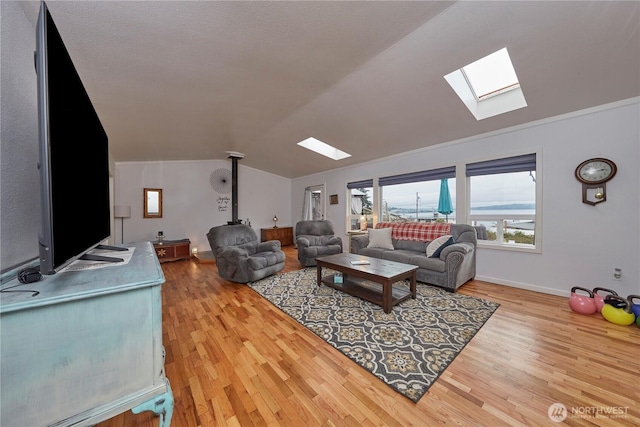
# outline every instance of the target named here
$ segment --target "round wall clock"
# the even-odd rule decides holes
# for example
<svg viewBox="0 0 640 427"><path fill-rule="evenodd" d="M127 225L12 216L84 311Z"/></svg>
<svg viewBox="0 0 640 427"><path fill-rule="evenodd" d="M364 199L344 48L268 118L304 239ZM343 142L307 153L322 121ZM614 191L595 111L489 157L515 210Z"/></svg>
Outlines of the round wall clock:
<svg viewBox="0 0 640 427"><path fill-rule="evenodd" d="M576 168L575 175L578 180L586 184L598 184L606 182L613 178L617 171L617 166L613 161L603 158L593 158L583 162Z"/></svg>
<svg viewBox="0 0 640 427"><path fill-rule="evenodd" d="M613 161L603 158L594 158L585 161L578 165L575 171L575 176L582 184L582 201L587 204L594 205L606 201L606 183L614 177L617 172L617 166ZM590 199L590 194L589 190L596 190L593 194L594 199Z"/></svg>

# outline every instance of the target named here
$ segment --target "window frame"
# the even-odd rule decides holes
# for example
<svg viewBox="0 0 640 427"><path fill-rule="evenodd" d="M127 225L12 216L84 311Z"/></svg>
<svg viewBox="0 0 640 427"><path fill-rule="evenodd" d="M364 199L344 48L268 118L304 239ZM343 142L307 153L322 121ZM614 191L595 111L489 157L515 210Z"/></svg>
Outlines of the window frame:
<svg viewBox="0 0 640 427"><path fill-rule="evenodd" d="M454 179L457 184L457 169L455 165L449 165L449 166L427 169L411 172L380 177L377 179L380 204L378 212L379 218L384 218L384 207L382 207L384 191L384 187L398 185L416 183L422 183L439 181L443 179ZM459 222L457 216L455 222ZM436 220L437 216L433 219Z"/></svg>
<svg viewBox="0 0 640 427"><path fill-rule="evenodd" d="M472 162L465 162L463 169L463 174L459 175L464 177L466 190L465 199L466 205L465 209L466 219L465 223L472 224L476 221L496 221L497 225L497 241L478 240L477 247L500 250L535 253L542 253L542 245L543 241L542 228L543 221L542 214L542 184L543 180L542 167L542 149L537 149L505 154L479 159ZM481 214L471 214L471 177L467 176L466 167L471 164L520 156L530 155L535 154L536 165L535 174L535 213L532 215L514 214L510 215L500 214L493 215ZM503 242L503 225L505 220L515 220L521 220L533 219L535 225L534 230L535 240L533 245Z"/></svg>

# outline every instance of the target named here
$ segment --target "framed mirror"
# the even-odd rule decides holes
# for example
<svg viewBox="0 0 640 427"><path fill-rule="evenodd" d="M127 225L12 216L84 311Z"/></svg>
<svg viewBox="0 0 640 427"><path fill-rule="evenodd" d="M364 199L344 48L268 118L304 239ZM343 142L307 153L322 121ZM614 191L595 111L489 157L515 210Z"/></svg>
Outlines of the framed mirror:
<svg viewBox="0 0 640 427"><path fill-rule="evenodd" d="M144 218L162 218L162 189L144 188L144 197L143 195L144 211L143 209Z"/></svg>

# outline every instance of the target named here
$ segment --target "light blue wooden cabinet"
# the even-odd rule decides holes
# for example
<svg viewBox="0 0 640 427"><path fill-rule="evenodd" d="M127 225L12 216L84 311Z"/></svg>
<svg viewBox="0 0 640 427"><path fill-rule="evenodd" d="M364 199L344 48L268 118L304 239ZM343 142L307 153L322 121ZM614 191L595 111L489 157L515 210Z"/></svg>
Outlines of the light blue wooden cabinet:
<svg viewBox="0 0 640 427"><path fill-rule="evenodd" d="M0 423L1 427L48 426L78 426L93 425L130 409L137 413L143 410L152 410L161 416L161 426L169 426L173 409L173 399L170 385L164 374L164 358L162 340L162 317L161 286L165 279L152 246L149 242L137 244L129 264L93 270L60 273L45 277L42 281L18 286L11 290L32 290L40 292L35 296L30 292L0 292ZM15 280L2 285L3 290L20 283Z"/></svg>

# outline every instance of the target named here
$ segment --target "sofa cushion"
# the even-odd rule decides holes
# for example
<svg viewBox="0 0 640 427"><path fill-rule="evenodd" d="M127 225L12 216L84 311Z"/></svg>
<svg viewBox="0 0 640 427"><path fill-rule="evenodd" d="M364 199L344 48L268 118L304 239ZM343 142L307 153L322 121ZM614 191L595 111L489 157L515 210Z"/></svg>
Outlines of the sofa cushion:
<svg viewBox="0 0 640 427"><path fill-rule="evenodd" d="M378 248L371 248L367 247L359 250L357 254L367 256L383 259L383 253L390 251L388 249Z"/></svg>
<svg viewBox="0 0 640 427"><path fill-rule="evenodd" d="M391 237L392 229L390 228L386 228L382 229L368 229L369 241L368 248L381 248L386 249L393 250L394 248Z"/></svg>
<svg viewBox="0 0 640 427"><path fill-rule="evenodd" d="M413 265L416 265L421 268L430 270L442 273L446 271L446 262L438 258L430 258L421 253L422 254L415 254L410 258L409 263Z"/></svg>
<svg viewBox="0 0 640 427"><path fill-rule="evenodd" d="M435 252L444 244L453 237L450 235L446 235L437 238L432 241L427 245L426 250L426 256L428 257L432 257Z"/></svg>
<svg viewBox="0 0 640 427"><path fill-rule="evenodd" d="M382 253L382 259L393 261L406 264L410 264L410 260L415 254L415 252L406 250L397 250L391 251L387 250Z"/></svg>
<svg viewBox="0 0 640 427"><path fill-rule="evenodd" d="M396 250L408 250L418 252L424 254L427 246L427 242L423 242L411 240L407 240L395 239L392 238L393 245Z"/></svg>
<svg viewBox="0 0 640 427"><path fill-rule="evenodd" d="M446 265L444 261L438 258L429 258L424 254L406 250L396 250L394 251L383 251L381 258L386 260L398 262L406 264L415 265L419 267L439 272L444 272L446 269Z"/></svg>

